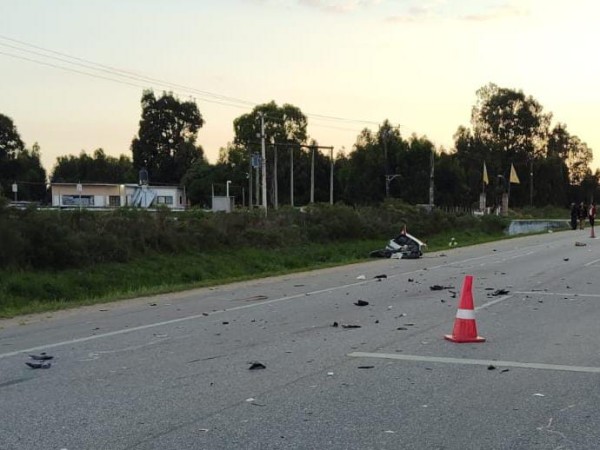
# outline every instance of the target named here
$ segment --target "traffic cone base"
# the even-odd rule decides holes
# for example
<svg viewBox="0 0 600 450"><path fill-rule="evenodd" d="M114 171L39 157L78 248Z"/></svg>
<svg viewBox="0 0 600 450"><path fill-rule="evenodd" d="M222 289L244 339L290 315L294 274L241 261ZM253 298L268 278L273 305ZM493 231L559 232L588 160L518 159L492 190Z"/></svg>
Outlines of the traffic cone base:
<svg viewBox="0 0 600 450"><path fill-rule="evenodd" d="M457 343L479 343L484 342L487 340L483 337L479 336L477 336L473 338L457 338L453 335L445 335L444 338L449 341L451 341Z"/></svg>
<svg viewBox="0 0 600 450"><path fill-rule="evenodd" d="M472 293L472 288L473 276L466 274L461 293L461 295L455 321L452 335L445 335L444 339L457 343L478 343L485 342L485 338L478 335L475 318L474 303Z"/></svg>

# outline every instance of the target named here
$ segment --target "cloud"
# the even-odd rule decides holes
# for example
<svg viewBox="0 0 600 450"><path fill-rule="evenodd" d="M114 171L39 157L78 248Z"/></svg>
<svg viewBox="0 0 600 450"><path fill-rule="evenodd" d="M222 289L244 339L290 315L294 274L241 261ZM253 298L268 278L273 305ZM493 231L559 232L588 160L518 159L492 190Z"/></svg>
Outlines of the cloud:
<svg viewBox="0 0 600 450"><path fill-rule="evenodd" d="M528 16L530 13L528 9L508 4L504 4L499 6L489 9L480 13L468 14L459 18L463 20L479 22L505 19L510 18Z"/></svg>
<svg viewBox="0 0 600 450"><path fill-rule="evenodd" d="M349 13L360 9L366 7L379 4L382 0L297 0L300 5L314 8L331 13Z"/></svg>

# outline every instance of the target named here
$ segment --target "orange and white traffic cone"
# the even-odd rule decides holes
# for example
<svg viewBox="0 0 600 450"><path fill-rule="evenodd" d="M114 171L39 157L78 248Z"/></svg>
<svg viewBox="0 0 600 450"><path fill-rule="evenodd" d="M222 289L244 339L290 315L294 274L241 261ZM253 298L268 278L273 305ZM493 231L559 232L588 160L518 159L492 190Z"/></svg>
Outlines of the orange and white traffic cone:
<svg viewBox="0 0 600 450"><path fill-rule="evenodd" d="M474 343L485 342L485 338L478 335L475 318L474 305L472 291L473 275L466 275L464 280L452 335L445 335L444 338L450 341L458 343Z"/></svg>
<svg viewBox="0 0 600 450"><path fill-rule="evenodd" d="M594 226L591 226L591 233L590 238L595 239Z"/></svg>

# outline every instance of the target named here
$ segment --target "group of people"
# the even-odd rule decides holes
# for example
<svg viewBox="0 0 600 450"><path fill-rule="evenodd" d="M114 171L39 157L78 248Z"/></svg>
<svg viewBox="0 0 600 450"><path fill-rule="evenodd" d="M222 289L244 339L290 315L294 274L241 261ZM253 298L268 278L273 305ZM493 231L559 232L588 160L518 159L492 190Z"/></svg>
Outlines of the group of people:
<svg viewBox="0 0 600 450"><path fill-rule="evenodd" d="M584 230L585 219L589 220L590 226L594 228L594 224L596 212L596 207L594 202L591 202L588 208L583 201L578 205L572 202L571 207L571 226L573 230L577 229L578 224L580 230Z"/></svg>

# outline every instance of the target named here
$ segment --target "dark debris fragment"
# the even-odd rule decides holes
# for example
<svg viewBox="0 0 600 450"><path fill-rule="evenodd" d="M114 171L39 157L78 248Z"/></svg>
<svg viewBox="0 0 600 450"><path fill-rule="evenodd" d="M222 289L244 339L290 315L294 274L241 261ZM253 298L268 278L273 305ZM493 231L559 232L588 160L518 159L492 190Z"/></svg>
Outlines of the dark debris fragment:
<svg viewBox="0 0 600 450"><path fill-rule="evenodd" d="M264 363L256 362L252 362L249 368L249 370L257 370L266 369L266 365L262 364Z"/></svg>
<svg viewBox="0 0 600 450"><path fill-rule="evenodd" d="M354 304L354 305L359 306L366 306L370 303L364 300L358 299Z"/></svg>

